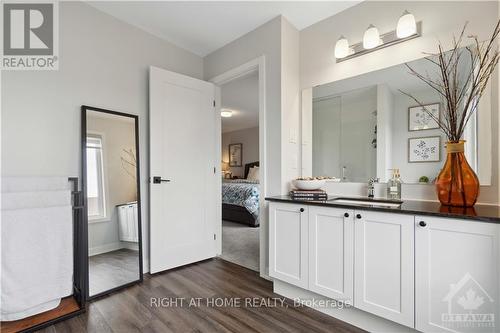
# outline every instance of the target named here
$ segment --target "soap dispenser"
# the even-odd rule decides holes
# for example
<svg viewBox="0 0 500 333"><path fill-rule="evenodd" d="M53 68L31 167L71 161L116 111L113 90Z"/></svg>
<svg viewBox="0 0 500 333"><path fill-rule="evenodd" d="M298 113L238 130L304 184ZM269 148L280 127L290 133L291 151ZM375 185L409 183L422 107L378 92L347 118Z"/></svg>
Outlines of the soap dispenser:
<svg viewBox="0 0 500 333"><path fill-rule="evenodd" d="M389 169L392 170L392 177L387 183L387 198L391 200L401 200L401 192L402 182L400 176L399 169Z"/></svg>

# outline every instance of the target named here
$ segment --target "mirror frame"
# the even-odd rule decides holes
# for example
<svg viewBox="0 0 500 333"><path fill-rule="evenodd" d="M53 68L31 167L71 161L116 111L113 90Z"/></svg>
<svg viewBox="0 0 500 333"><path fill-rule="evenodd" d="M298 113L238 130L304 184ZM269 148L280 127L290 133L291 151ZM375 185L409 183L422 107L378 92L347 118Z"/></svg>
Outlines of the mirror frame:
<svg viewBox="0 0 500 333"><path fill-rule="evenodd" d="M85 289L83 293L87 301L108 295L113 292L134 285L143 281L143 255L141 205L140 177L139 122L139 116L110 110L84 105L81 105L81 161L82 183L82 191L84 199L83 228L83 246L85 253L85 270L84 274L85 278ZM134 120L135 132L135 145L137 160L136 174L137 192L138 227L138 241L139 263L139 277L138 279L99 293L89 296L89 283L90 279L89 272L89 263L88 226L87 189L87 170L86 166L87 160L86 156L87 136L87 111L100 112L113 115L131 118Z"/></svg>

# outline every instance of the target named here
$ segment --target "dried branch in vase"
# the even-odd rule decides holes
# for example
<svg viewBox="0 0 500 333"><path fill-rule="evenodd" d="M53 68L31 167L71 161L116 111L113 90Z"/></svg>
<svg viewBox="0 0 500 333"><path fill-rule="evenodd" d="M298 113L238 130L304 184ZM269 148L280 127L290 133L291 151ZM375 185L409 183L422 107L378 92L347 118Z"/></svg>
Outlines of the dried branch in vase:
<svg viewBox="0 0 500 333"><path fill-rule="evenodd" d="M465 24L459 37L453 39L453 46L451 50L445 52L442 44L438 45L438 53L429 55L425 59L435 65L437 72L432 76L428 73L422 74L406 63L409 73L421 80L439 94L443 102L444 110L442 119L431 113L422 102L411 94L400 90L404 94L416 102L429 116L435 120L451 142L456 143L460 141L471 117L477 110L477 106L498 63L500 58L498 46L498 37L500 33L500 21L499 19L490 39L484 42L480 42L477 36L468 36L466 40L471 40L472 44L463 47L465 33L467 24ZM462 66L464 62L469 62L465 71Z"/></svg>
<svg viewBox="0 0 500 333"><path fill-rule="evenodd" d="M123 149L121 157L121 163L122 167L126 173L134 179L136 179L136 165L137 167L135 152L131 149L127 150Z"/></svg>

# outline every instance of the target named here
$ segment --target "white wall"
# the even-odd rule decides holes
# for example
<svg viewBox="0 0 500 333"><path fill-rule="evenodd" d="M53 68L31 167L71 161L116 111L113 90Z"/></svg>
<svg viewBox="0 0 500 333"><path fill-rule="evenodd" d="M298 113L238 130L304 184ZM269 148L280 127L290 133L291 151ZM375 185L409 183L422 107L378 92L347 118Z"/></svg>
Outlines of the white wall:
<svg viewBox="0 0 500 333"><path fill-rule="evenodd" d="M300 120L300 63L299 59L300 53L300 38L299 31L284 18L282 16L281 21L281 128L282 166L281 193L287 193L291 188L291 180L300 176L300 132L299 128Z"/></svg>
<svg viewBox="0 0 500 333"><path fill-rule="evenodd" d="M300 32L300 80L301 88L307 88L407 62L421 58L424 52L435 52L438 39L449 48L453 35L459 33L464 23L469 22L468 31L478 35L482 40L489 37L499 16L498 2L463 2L459 1L439 2L400 1L388 2L366 1L309 27ZM367 25L374 24L382 34L394 29L398 19L406 8L413 13L418 21L423 20L423 36L404 43L393 46L337 64L333 56L334 42L342 35L346 36L351 43L360 42ZM499 150L494 148L492 186L482 186L479 202L486 203L499 203L500 189L498 173L499 165ZM499 145L499 90L497 69L493 84L492 127L494 147ZM408 199L423 199L436 200L433 185L410 185L403 188L403 196ZM355 194L365 195L366 186L362 184L342 185L332 184L328 189L330 193Z"/></svg>
<svg viewBox="0 0 500 333"><path fill-rule="evenodd" d="M267 166L266 185L267 195L277 195L281 193L281 70L281 17L272 20L234 41L208 55L204 59L204 78L208 80L261 56L265 56L266 75L265 79L266 83L266 154Z"/></svg>
<svg viewBox="0 0 500 333"><path fill-rule="evenodd" d="M148 209L149 205L148 182L149 167L148 136L148 67L152 65L199 78L203 76L203 63L201 58L99 11L81 2L60 2L60 65L58 71L3 71L2 76L2 122L1 126L2 152L1 158L2 176L25 175L49 175L80 176L80 105L85 104L139 115L140 131L140 154L144 263L145 271L149 269L148 259L149 249L148 241L149 229Z"/></svg>
<svg viewBox="0 0 500 333"><path fill-rule="evenodd" d="M392 174L388 169L398 167L393 164L393 154L392 143L394 139L393 133L394 129L394 123L393 119L394 113L394 97L389 87L385 84L378 84L377 87L377 155L377 164L376 169L377 177L380 178L380 181L385 182L390 179Z"/></svg>
<svg viewBox="0 0 500 333"><path fill-rule="evenodd" d="M436 178L442 168L446 159L446 151L444 146L446 141L446 137L443 132L439 129L409 132L408 129L408 108L416 105L413 100L406 96L399 94L394 96L394 119L392 148L393 152L393 159L392 168L399 168L404 183L416 183L421 176L427 176L431 181ZM426 137L427 136L441 136L441 162L419 163L408 163L408 138ZM429 89L422 91L415 91L409 92L425 104L440 102L439 96L433 91Z"/></svg>
<svg viewBox="0 0 500 333"><path fill-rule="evenodd" d="M266 165L265 186L265 193L261 193L261 196L279 195L281 191L282 160L281 155L281 17L272 20L214 52L204 57L204 78L208 80L264 55L265 59L265 107L266 111L265 130L266 149L265 154ZM260 253L268 253L268 234L266 228L261 228L260 247ZM266 226L268 213L267 204L260 208L262 226ZM261 270L261 274L268 275L268 259L265 255L264 271Z"/></svg>
<svg viewBox="0 0 500 333"><path fill-rule="evenodd" d="M255 127L246 129L228 132L222 134L222 161L229 162L229 144L242 143L242 158L243 162L242 167L230 167L233 176L244 177L245 164L253 162L259 161L259 128Z"/></svg>
<svg viewBox="0 0 500 333"><path fill-rule="evenodd" d="M89 223L88 234L89 254L130 246L119 241L119 236L118 221L116 205L122 204L137 200L137 191L136 180L123 169L121 159L124 149L135 151L135 127L133 121L128 118L117 116L106 118L95 116L95 112L90 112L87 117L87 133L102 135L103 141L103 159L105 182L107 219L103 221Z"/></svg>
<svg viewBox="0 0 500 333"><path fill-rule="evenodd" d="M299 32L282 17L277 17L216 51L204 57L204 77L208 80L259 57L265 56L266 125L265 141L266 151L266 193L261 193L262 196L271 196L286 193L291 179L299 174L298 163L299 155L299 107L300 103L299 78ZM267 230L263 228L261 240L261 253L268 253L268 239ZM262 226L268 214L267 206L261 207ZM265 267L268 267L268 259L266 255L265 260ZM267 275L267 271L262 273Z"/></svg>

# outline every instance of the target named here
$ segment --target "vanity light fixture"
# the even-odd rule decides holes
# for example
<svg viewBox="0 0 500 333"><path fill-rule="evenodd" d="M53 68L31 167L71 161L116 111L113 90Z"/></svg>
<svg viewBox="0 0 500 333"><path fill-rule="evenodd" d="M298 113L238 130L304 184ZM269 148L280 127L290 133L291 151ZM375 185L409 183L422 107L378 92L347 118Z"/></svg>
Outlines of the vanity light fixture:
<svg viewBox="0 0 500 333"><path fill-rule="evenodd" d="M340 37L335 46L335 57L337 63L381 49L390 46L410 40L421 36L422 32L422 22L416 22L414 15L406 10L399 19L396 30L390 31L381 35L377 28L371 24L367 29L364 34L362 42L356 44L348 45L347 39L343 36Z"/></svg>
<svg viewBox="0 0 500 333"><path fill-rule="evenodd" d="M232 117L232 115L233 111L229 109L226 109L222 108L221 111L221 117L227 118Z"/></svg>
<svg viewBox="0 0 500 333"><path fill-rule="evenodd" d="M344 36L341 36L337 41L335 47L335 58L340 59L347 57L351 52L348 41Z"/></svg>
<svg viewBox="0 0 500 333"><path fill-rule="evenodd" d="M363 48L369 50L367 49L372 49L382 44L382 40L380 39L380 35L378 30L375 26L371 24L367 29L364 34L363 39Z"/></svg>
<svg viewBox="0 0 500 333"><path fill-rule="evenodd" d="M414 34L417 32L417 27L414 15L409 12L406 9L405 11L402 15L398 21L396 32L398 38L405 38Z"/></svg>

